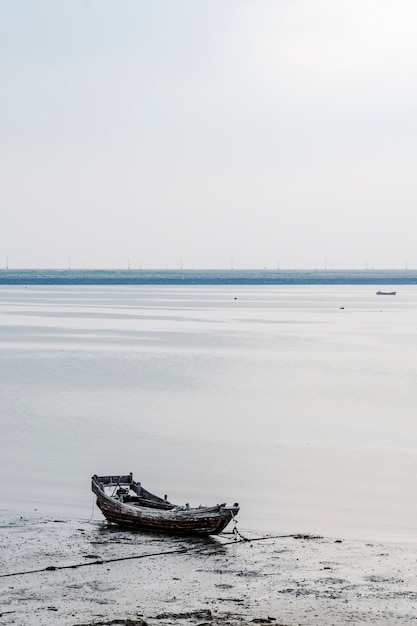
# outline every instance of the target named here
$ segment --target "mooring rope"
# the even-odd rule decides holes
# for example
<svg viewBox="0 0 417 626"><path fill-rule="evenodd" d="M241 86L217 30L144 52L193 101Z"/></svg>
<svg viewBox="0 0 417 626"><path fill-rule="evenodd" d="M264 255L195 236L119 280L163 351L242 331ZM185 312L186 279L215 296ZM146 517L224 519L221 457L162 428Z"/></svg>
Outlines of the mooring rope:
<svg viewBox="0 0 417 626"><path fill-rule="evenodd" d="M110 559L99 559L92 561L71 565L53 566L49 566L35 570L31 570L11 573L4 574L0 574L0 578L5 577L9 577L21 575L38 573L42 572L69 569L75 569L86 566L95 565L100 565L120 561L138 559L156 556L187 552L187 548L181 548L176 550L157 552L159 553L147 553L139 555L135 555Z"/></svg>
<svg viewBox="0 0 417 626"><path fill-rule="evenodd" d="M237 527L237 521L236 517L232 511L233 529L233 530L228 532L220 533L220 535L224 534L224 535L228 534L232 534L234 537L234 541L250 541L249 539L243 536L240 532Z"/></svg>
<svg viewBox="0 0 417 626"><path fill-rule="evenodd" d="M95 502L96 498L94 494L93 493L92 508L91 516L87 521L87 523L91 523L94 517L95 507Z"/></svg>
<svg viewBox="0 0 417 626"><path fill-rule="evenodd" d="M0 574L0 578L9 577L52 571L71 569L76 569L82 567L94 565L100 565L123 561L154 557L166 555L182 554L190 552L207 552L210 554L215 553L221 548L241 543L267 540L271 539L292 538L301 538L304 536L299 534L289 534L272 536L268 535L260 537L250 538L243 537L238 531L230 533L236 537L231 541L222 543L215 547L211 546L207 546L181 547L173 550L169 550L153 553L147 553L122 557L118 557L109 559L99 559L92 561L70 565L53 566L49 566L35 570L31 570ZM241 539L236 539L237 535ZM311 537L315 539L320 537Z"/></svg>

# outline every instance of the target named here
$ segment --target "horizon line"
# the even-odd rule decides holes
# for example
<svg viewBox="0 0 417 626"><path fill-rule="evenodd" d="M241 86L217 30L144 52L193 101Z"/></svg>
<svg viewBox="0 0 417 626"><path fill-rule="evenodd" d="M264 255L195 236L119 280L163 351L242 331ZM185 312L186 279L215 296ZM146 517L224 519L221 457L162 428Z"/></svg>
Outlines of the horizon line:
<svg viewBox="0 0 417 626"><path fill-rule="evenodd" d="M178 268L166 267L151 267L147 268L141 267L136 268L128 267L65 267L59 268L55 267L0 267L0 272L27 271L43 271L64 273L94 271L118 272L122 271L127 272L193 272L197 271L238 273L239 272L273 272L277 273L286 272L298 272L302 271L307 272L344 272L351 271L369 273L378 271L391 272L398 272L417 271L417 268L403 267L392 268L382 267L330 267L301 267L271 268L265 267L259 268L253 267L229 268L225 267L219 268L209 267L211 268L198 267L186 268L182 267Z"/></svg>

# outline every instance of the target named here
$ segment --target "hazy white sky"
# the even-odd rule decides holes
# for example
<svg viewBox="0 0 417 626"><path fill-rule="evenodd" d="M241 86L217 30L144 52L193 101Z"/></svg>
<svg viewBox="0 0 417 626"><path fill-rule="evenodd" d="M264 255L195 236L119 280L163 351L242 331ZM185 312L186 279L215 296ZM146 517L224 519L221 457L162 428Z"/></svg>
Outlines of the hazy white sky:
<svg viewBox="0 0 417 626"><path fill-rule="evenodd" d="M417 2L413 0L12 0L0 0L0 47L1 81L0 116L0 266L19 267L66 267L70 257L72 267L128 267L169 268L207 268L253 268L366 267L417 267Z"/></svg>

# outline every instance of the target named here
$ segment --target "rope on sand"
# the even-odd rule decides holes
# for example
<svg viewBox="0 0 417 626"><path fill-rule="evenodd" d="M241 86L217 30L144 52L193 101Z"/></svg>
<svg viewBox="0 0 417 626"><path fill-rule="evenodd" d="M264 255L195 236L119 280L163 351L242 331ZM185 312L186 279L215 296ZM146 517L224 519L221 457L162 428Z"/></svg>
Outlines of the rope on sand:
<svg viewBox="0 0 417 626"><path fill-rule="evenodd" d="M70 565L52 566L48 566L40 569L0 574L0 578L7 577L11 577L44 572L78 568L87 566L108 564L116 562L168 555L181 554L192 552L206 552L209 554L213 554L223 547L247 542L262 541L271 539L294 538L296 539L305 538L317 539L321 537L294 534L278 535L274 536L268 535L249 539L242 536L237 530L231 533L234 537L234 540L222 543L217 546L206 546L182 547L172 550L163 551L154 553L144 553L144 554L119 557L108 559L101 559L93 560L88 562Z"/></svg>
<svg viewBox="0 0 417 626"><path fill-rule="evenodd" d="M179 548L179 549L154 553L148 553L124 557L120 557L111 559L99 559L92 561L71 565L53 566L49 566L40 569L17 572L4 574L0 574L0 578L5 577L9 577L51 571L69 569L75 569L86 566L95 565L100 565L120 561L138 559L156 556L168 555L169 554L183 553L189 551L185 548Z"/></svg>

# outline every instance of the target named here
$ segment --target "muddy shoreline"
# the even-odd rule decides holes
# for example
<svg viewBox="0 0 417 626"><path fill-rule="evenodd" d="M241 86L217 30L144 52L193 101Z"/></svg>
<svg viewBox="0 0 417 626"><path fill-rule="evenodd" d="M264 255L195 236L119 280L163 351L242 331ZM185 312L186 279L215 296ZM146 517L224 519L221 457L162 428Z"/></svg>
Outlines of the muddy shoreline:
<svg viewBox="0 0 417 626"><path fill-rule="evenodd" d="M281 537L244 533L250 541L234 541L232 535L210 538L178 538L122 531L101 521L91 522L22 516L0 510L0 624L19 626L108 626L118 624L134 626L204 625L242 626L248 624L272 624L276 626L302 626L356 624L373 624L384 625L417 623L417 545L370 543L304 536Z"/></svg>

